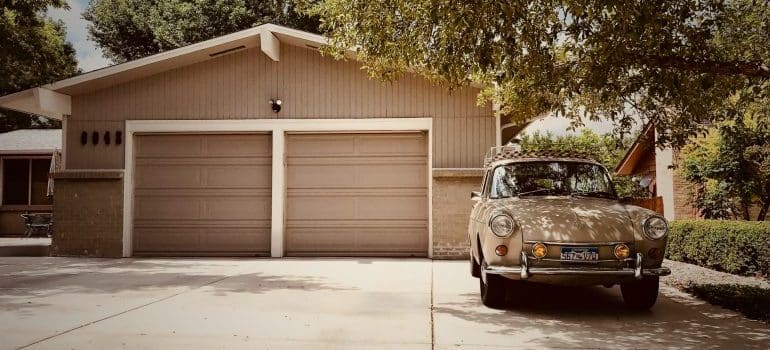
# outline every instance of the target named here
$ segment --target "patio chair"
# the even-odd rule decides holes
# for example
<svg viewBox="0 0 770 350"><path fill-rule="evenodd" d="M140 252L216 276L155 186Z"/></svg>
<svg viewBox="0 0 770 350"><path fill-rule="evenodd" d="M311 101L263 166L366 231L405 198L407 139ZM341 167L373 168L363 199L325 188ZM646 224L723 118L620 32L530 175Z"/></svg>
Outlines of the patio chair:
<svg viewBox="0 0 770 350"><path fill-rule="evenodd" d="M25 214L21 214L21 216L25 221L25 237L31 237L33 233L37 233L44 232L46 237L51 237L52 231L52 214L48 213L29 213Z"/></svg>

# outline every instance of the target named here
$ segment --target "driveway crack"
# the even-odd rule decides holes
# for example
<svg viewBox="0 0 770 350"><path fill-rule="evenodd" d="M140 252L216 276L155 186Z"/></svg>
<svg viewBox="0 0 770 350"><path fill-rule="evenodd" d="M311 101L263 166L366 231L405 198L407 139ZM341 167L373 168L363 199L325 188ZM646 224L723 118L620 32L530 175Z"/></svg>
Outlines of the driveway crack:
<svg viewBox="0 0 770 350"><path fill-rule="evenodd" d="M434 263L435 262L431 261L431 274L430 279L431 277L430 286L430 312L431 334L431 350L435 350L435 331L434 308Z"/></svg>
<svg viewBox="0 0 770 350"><path fill-rule="evenodd" d="M28 348L32 346L71 332L119 316L126 314L130 312L144 308L151 305L165 301L178 296L225 280L234 276L235 275L229 275L205 283L200 285L189 288L167 296L121 311L90 322L85 323L77 326L40 339L31 343L17 348L19 350Z"/></svg>

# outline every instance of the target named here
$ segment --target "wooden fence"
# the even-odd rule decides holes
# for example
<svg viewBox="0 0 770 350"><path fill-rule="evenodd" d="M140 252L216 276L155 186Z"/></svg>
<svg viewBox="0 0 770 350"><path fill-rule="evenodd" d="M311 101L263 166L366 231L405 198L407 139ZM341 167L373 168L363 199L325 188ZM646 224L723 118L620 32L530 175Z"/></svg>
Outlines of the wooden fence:
<svg viewBox="0 0 770 350"><path fill-rule="evenodd" d="M635 205L652 210L662 215L664 214L663 205L663 198L659 196L658 197L648 198L634 198L629 201L630 204Z"/></svg>

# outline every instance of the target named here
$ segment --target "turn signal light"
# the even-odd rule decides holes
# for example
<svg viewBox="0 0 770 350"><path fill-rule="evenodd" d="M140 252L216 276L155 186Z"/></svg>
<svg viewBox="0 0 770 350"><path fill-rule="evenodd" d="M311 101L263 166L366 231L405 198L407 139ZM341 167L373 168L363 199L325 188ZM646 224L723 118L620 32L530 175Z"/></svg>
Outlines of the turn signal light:
<svg viewBox="0 0 770 350"><path fill-rule="evenodd" d="M503 256L507 255L508 251L508 250L507 246L503 245L500 245L495 248L495 253L499 256Z"/></svg>
<svg viewBox="0 0 770 350"><path fill-rule="evenodd" d="M629 257L630 253L630 248L625 244L620 243L622 244L617 244L614 249L614 255L619 259L625 259Z"/></svg>
<svg viewBox="0 0 770 350"><path fill-rule="evenodd" d="M532 249L532 253L534 257L539 259L545 257L547 254L547 248L545 244L538 242L533 245Z"/></svg>

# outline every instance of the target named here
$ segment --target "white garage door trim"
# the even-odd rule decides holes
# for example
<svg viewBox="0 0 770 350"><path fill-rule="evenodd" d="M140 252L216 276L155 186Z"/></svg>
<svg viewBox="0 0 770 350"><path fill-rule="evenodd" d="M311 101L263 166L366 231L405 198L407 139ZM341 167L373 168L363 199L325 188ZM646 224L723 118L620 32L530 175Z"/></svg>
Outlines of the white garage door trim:
<svg viewBox="0 0 770 350"><path fill-rule="evenodd" d="M432 118L375 118L371 119L272 119L250 120L127 120L125 128L125 158L123 225L123 257L132 257L133 206L134 190L134 133L192 133L231 132L235 133L252 132L271 132L273 141L271 242L271 257L280 257L284 256L284 234L286 189L285 176L285 133L290 132L355 132L378 131L426 131L428 140L428 258L432 257L433 236L432 227L432 162L433 151Z"/></svg>

